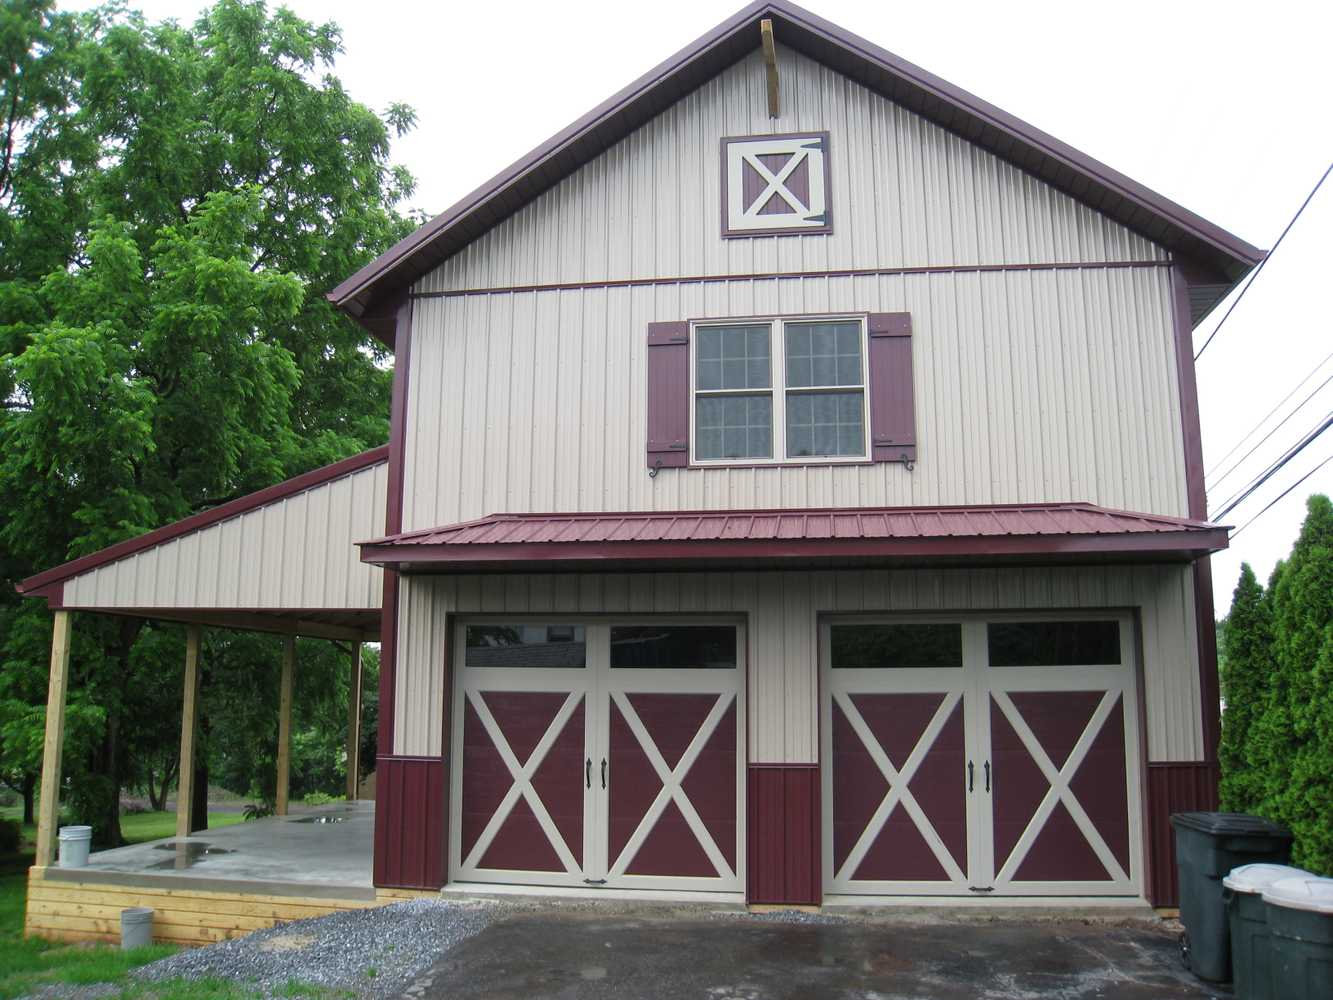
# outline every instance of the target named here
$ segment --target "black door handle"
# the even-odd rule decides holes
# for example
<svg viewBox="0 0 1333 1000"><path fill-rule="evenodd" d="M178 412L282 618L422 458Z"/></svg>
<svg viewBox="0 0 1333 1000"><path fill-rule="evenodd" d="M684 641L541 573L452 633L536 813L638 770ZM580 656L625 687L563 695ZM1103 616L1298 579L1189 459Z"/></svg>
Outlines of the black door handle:
<svg viewBox="0 0 1333 1000"><path fill-rule="evenodd" d="M591 766L592 762L590 758L587 758L585 764L585 785L587 788L591 788Z"/></svg>
<svg viewBox="0 0 1333 1000"><path fill-rule="evenodd" d="M973 791L974 783L974 765L972 761L969 761L967 766L968 772L968 791L969 793Z"/></svg>
<svg viewBox="0 0 1333 1000"><path fill-rule="evenodd" d="M988 759L984 764L985 784L985 790L988 794L991 789L991 765Z"/></svg>
<svg viewBox="0 0 1333 1000"><path fill-rule="evenodd" d="M601 786L603 790L607 787L606 780L607 760L604 757L601 762Z"/></svg>

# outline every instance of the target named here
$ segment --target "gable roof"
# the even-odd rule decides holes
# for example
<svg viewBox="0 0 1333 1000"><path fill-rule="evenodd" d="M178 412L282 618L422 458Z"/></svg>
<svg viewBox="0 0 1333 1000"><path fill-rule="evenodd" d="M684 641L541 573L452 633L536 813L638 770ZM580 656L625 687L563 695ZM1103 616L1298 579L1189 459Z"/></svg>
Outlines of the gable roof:
<svg viewBox="0 0 1333 1000"><path fill-rule="evenodd" d="M1093 158L917 66L785 0L756 0L564 129L339 284L328 296L330 301L391 345L392 329L374 317L381 304L642 125L759 46L759 20L771 17L777 40L1043 180L1059 190L1190 261L1205 272L1192 303L1195 322L1263 257L1263 251Z"/></svg>

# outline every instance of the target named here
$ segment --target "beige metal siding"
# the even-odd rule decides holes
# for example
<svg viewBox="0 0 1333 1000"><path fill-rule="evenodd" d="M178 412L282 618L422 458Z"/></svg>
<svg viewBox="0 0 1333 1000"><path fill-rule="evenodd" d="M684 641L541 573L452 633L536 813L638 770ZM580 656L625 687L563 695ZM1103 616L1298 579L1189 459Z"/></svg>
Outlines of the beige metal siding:
<svg viewBox="0 0 1333 1000"><path fill-rule="evenodd" d="M604 280L903 266L1164 259L1165 251L1026 173L802 55L779 46L782 117L768 118L762 55L758 51L705 84L516 213L422 280L417 290L431 291ZM818 130L830 131L832 236L722 240L720 236L720 138Z"/></svg>
<svg viewBox="0 0 1333 1000"><path fill-rule="evenodd" d="M382 600L382 570L361 563L355 543L384 534L388 465L383 462L73 577L65 583L64 602L70 607L238 609L364 609L380 607Z"/></svg>
<svg viewBox="0 0 1333 1000"><path fill-rule="evenodd" d="M445 688L445 628L447 615L473 613L743 613L749 616L748 749L750 762L797 763L818 759L816 616L822 612L957 611L1092 608L1139 608L1150 760L1200 760L1202 749L1192 578L1188 565L1047 568L1019 567L984 569L542 575L403 577L400 605L394 753L440 756L448 694Z"/></svg>
<svg viewBox="0 0 1333 1000"><path fill-rule="evenodd" d="M1084 500L1116 508L1183 516L1187 510L1168 271L1152 268L832 278L508 294L416 301L405 462L404 530L437 526L499 512L519 512L959 504ZM646 326L654 320L861 310L910 311L914 321L914 383L920 460L912 473L898 464L798 468L666 469L650 480L645 465Z"/></svg>

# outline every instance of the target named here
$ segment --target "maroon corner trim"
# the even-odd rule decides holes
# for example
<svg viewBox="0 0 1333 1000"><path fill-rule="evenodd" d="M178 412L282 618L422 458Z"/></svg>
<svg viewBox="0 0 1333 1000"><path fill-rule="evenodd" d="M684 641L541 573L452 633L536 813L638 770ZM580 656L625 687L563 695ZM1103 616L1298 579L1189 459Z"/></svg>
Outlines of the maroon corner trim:
<svg viewBox="0 0 1333 1000"><path fill-rule="evenodd" d="M1188 508L1190 518L1205 520L1207 516L1207 502L1202 451L1201 427L1192 339L1193 327L1186 262L1179 260L1171 270L1172 305ZM1204 761L1216 761L1220 735L1220 697L1211 567L1205 555L1195 562L1193 572Z"/></svg>
<svg viewBox="0 0 1333 1000"><path fill-rule="evenodd" d="M15 589L21 594L32 595L42 588L44 597L46 585L64 580L87 571L305 491L387 460L389 454L388 446L382 446L316 469L245 496L36 574L20 582Z"/></svg>
<svg viewBox="0 0 1333 1000"><path fill-rule="evenodd" d="M390 440L387 450L386 530L390 533L401 531L403 520L403 492L405 477L405 442L411 350L413 304L409 298L403 298L394 309L395 364L392 389L390 420ZM379 704L383 707L378 716L378 746L392 750L394 744L395 722L396 661L399 581L397 573L386 567L383 580ZM376 844L380 840L377 827Z"/></svg>
<svg viewBox="0 0 1333 1000"><path fill-rule="evenodd" d="M755 238L796 235L826 235L833 232L832 178L830 148L830 133L826 131L764 134L722 137L720 144L721 164L721 235L724 239ZM825 224L817 227L786 227L758 231L730 229L728 208L729 200L727 157L727 147L729 143L755 140L799 139L800 138L816 139L822 141L825 202Z"/></svg>
<svg viewBox="0 0 1333 1000"><path fill-rule="evenodd" d="M761 904L818 905L822 902L820 769L818 764L777 764L751 763L747 769L747 902Z"/></svg>
<svg viewBox="0 0 1333 1000"><path fill-rule="evenodd" d="M1173 833L1169 817L1174 813L1188 811L1214 811L1218 803L1218 769L1216 763L1202 762L1150 763L1147 768L1147 779L1148 869L1146 883L1146 893L1150 902L1156 907L1173 907L1179 905L1179 891Z"/></svg>
<svg viewBox="0 0 1333 1000"><path fill-rule="evenodd" d="M760 18L770 17L784 43L872 88L1154 240L1174 249L1185 249L1209 260L1233 282L1261 260L1263 252L1201 217L1014 116L786 0L756 0L571 124L339 284L327 297L336 306L359 320L367 314L382 286L401 287L477 237L649 119L663 107L744 56L757 45L751 31ZM384 324L365 323L374 335L385 338Z"/></svg>
<svg viewBox="0 0 1333 1000"><path fill-rule="evenodd" d="M379 755L376 764L376 797L373 878L375 886L420 889L440 889L446 880L445 847L447 838L444 758Z"/></svg>

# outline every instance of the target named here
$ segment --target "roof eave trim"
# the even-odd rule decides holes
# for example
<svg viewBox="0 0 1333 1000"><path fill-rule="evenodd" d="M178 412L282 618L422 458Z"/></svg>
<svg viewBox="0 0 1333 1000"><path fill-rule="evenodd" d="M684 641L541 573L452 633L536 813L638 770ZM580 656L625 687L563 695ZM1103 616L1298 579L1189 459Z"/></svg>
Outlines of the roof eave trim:
<svg viewBox="0 0 1333 1000"><path fill-rule="evenodd" d="M1221 526L1175 531L1098 534L950 536L884 539L846 538L741 540L733 539L582 542L495 543L412 545L361 543L361 561L393 568L543 562L594 564L613 561L687 561L856 558L933 558L1048 555L1159 555L1173 553L1201 556L1227 548L1227 530Z"/></svg>

